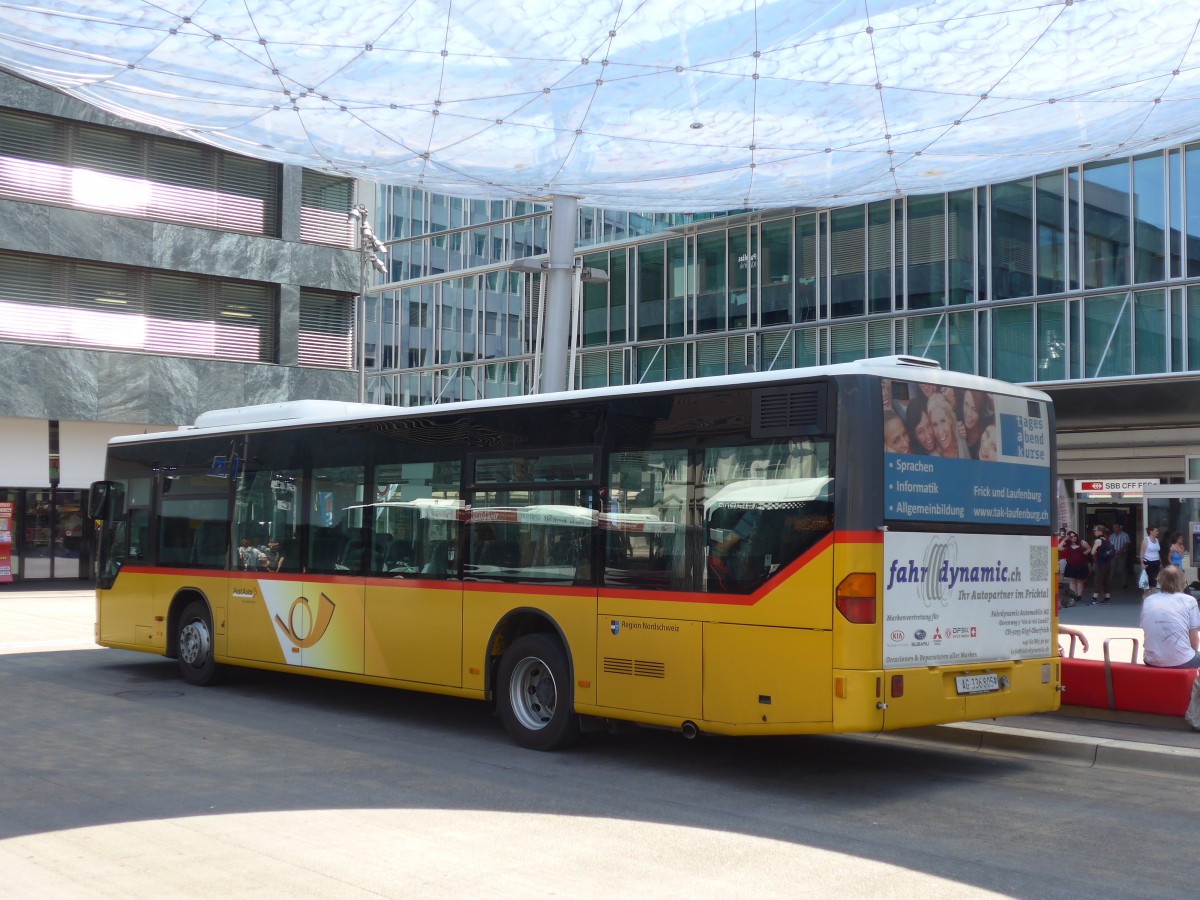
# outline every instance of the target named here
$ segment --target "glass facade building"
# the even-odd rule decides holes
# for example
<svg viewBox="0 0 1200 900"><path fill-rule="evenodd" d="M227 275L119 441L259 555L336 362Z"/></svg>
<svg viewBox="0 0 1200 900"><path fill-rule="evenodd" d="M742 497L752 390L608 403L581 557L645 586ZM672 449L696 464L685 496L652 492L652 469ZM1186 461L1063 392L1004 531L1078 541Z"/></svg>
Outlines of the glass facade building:
<svg viewBox="0 0 1200 900"><path fill-rule="evenodd" d="M608 272L608 282L586 284L574 323L575 387L627 384L836 362L902 353L932 358L948 368L1024 383L1044 384L1200 372L1200 144L953 192L820 210L768 210L713 216L646 216L585 208L579 218L577 252L582 265ZM527 392L536 328L537 275L515 273L506 263L546 253L550 206L460 200L387 186L378 192L387 217L394 288L372 301L368 336L371 397L409 404Z"/></svg>
<svg viewBox="0 0 1200 900"><path fill-rule="evenodd" d="M1184 460L1200 434L1200 341L1200 145L1189 145L935 195L906 197L839 208L736 211L714 215L645 215L581 207L577 226L576 263L607 273L607 281L583 284L573 313L569 383L578 389L825 364L900 353L932 358L947 368L1043 387L1058 400L1061 474L1071 518L1093 517L1110 501L1128 527L1136 527L1133 497L1090 497L1075 490L1072 479L1137 474L1164 482L1184 480ZM377 188L378 215L391 253L389 281L370 293L366 337L367 399L401 405L514 395L534 390L543 276L519 261L547 254L550 205L468 201L386 185ZM1157 426L1173 425L1169 439Z"/></svg>

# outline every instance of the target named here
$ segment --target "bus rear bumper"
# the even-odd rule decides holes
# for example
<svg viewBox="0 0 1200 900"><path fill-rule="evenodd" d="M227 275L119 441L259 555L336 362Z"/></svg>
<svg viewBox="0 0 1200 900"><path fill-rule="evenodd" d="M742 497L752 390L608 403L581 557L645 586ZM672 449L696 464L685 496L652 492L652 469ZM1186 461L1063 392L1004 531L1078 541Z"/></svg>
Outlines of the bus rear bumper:
<svg viewBox="0 0 1200 900"><path fill-rule="evenodd" d="M868 693L875 696L875 710L882 715L881 730L893 730L947 723L1053 711L1060 706L1061 664L1056 656L1034 659L908 669L893 669L870 673L858 672L835 673L835 691L839 676L860 689L854 693ZM862 710L870 705L859 702L840 710L841 699L835 699L835 731L876 730L853 727L854 709Z"/></svg>

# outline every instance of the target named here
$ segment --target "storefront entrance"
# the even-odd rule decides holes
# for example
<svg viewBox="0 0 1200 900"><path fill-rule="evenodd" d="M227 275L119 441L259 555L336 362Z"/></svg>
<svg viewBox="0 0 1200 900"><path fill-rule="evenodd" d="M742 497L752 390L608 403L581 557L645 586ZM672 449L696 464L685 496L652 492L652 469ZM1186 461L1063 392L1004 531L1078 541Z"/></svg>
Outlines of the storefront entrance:
<svg viewBox="0 0 1200 900"><path fill-rule="evenodd" d="M91 535L87 533L85 516L86 490L0 490L0 500L7 500L16 504L12 551L12 573L14 582L53 580L77 580L91 578Z"/></svg>
<svg viewBox="0 0 1200 900"><path fill-rule="evenodd" d="M1103 525L1112 533L1114 524L1119 523L1130 539L1129 550L1123 559L1123 571L1113 570L1113 587L1121 587L1136 584L1138 556L1144 531L1142 525L1143 514L1141 502L1103 501L1090 501L1079 504L1081 516L1079 521L1080 535L1090 542L1093 538L1092 529L1097 524Z"/></svg>

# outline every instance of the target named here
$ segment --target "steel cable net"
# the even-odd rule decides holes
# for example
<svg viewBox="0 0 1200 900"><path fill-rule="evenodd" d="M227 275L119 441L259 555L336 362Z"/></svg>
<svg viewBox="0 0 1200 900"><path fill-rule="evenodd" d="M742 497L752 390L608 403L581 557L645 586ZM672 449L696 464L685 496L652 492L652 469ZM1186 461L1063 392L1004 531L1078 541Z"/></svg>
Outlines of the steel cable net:
<svg viewBox="0 0 1200 900"><path fill-rule="evenodd" d="M574 195L593 205L650 210L720 210L746 207L838 205L1001 182L1087 161L1154 150L1200 137L1200 69L1195 39L1200 3L1149 4L1142 0L1067 0L1019 5L1010 0L757 0L523 0L433 0L371 5L333 0L176 0L92 2L33 2L0 6L0 66L119 115L240 153L356 177L473 197Z"/></svg>

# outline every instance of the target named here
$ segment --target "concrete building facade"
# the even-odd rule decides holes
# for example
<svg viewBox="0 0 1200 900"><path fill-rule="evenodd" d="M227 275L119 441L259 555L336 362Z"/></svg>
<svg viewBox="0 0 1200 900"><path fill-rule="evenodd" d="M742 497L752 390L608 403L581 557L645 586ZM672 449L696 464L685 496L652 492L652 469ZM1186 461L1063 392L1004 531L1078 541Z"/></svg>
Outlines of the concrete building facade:
<svg viewBox="0 0 1200 900"><path fill-rule="evenodd" d="M8 74L0 73L0 384L0 503L13 503L13 573L17 579L88 577L90 535L82 533L87 486L102 475L104 445L110 435L176 428L207 409L312 397L351 399L355 394L354 309L360 286L359 258L346 212L355 198L353 181L235 156L125 121Z"/></svg>

